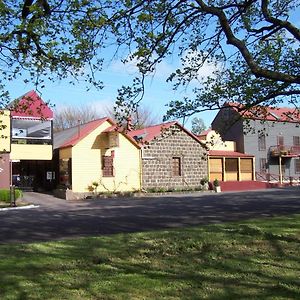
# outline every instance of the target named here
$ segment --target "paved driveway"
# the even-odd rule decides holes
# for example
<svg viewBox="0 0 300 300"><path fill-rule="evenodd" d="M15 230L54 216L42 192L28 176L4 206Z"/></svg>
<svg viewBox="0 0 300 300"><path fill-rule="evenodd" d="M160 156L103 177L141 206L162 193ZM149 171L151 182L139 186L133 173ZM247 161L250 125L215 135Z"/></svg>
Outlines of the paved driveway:
<svg viewBox="0 0 300 300"><path fill-rule="evenodd" d="M0 243L44 241L48 240L70 238L82 236L92 236L125 232L133 232L214 223L225 222L260 217L265 217L295 213L300 213L300 187L283 189L275 189L259 191L233 193L207 194L201 193L189 195L180 195L146 198L127 198L92 200L69 202L47 195L34 193L26 193L24 197L36 204L40 204L39 208L20 210L0 211Z"/></svg>

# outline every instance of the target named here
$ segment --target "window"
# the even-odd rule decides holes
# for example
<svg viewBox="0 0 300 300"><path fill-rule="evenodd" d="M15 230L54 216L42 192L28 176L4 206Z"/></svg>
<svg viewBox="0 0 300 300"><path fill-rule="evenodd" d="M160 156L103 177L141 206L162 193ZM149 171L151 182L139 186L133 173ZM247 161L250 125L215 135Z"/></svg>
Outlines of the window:
<svg viewBox="0 0 300 300"><path fill-rule="evenodd" d="M264 134L259 134L258 137L258 150L263 151L261 150L266 150L266 139Z"/></svg>
<svg viewBox="0 0 300 300"><path fill-rule="evenodd" d="M293 145L296 146L300 146L300 136L293 136Z"/></svg>
<svg viewBox="0 0 300 300"><path fill-rule="evenodd" d="M172 160L172 175L175 176L181 176L181 158L179 157L173 157Z"/></svg>
<svg viewBox="0 0 300 300"><path fill-rule="evenodd" d="M284 138L281 134L280 136L277 136L277 144L281 146L285 145L284 144Z"/></svg>
<svg viewBox="0 0 300 300"><path fill-rule="evenodd" d="M112 155L110 156L102 156L102 171L103 177L113 177L114 175L114 171L113 162L114 156Z"/></svg>
<svg viewBox="0 0 300 300"><path fill-rule="evenodd" d="M11 132L13 143L17 143L21 142L22 143L33 144L50 143L52 136L52 126L51 121L47 120L23 119L12 119L12 127Z"/></svg>
<svg viewBox="0 0 300 300"><path fill-rule="evenodd" d="M261 173L265 173L267 170L267 165L266 158L260 158L260 171Z"/></svg>
<svg viewBox="0 0 300 300"><path fill-rule="evenodd" d="M300 173L300 159L298 158L299 159L295 159L295 173Z"/></svg>
<svg viewBox="0 0 300 300"><path fill-rule="evenodd" d="M66 159L60 159L59 162L59 183L66 186L70 186L72 183L72 159L70 158Z"/></svg>

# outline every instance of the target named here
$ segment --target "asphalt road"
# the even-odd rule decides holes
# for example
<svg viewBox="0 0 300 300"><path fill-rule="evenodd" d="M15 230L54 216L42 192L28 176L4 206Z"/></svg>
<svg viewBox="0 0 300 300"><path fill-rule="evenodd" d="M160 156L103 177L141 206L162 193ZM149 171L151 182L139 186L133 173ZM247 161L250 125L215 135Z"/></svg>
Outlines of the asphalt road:
<svg viewBox="0 0 300 300"><path fill-rule="evenodd" d="M119 233L145 231L213 223L226 222L253 218L274 216L300 213L300 187L282 189L273 189L247 192L211 194L203 193L145 198L123 198L92 200L69 202L48 195L33 193L25 193L25 199L40 206L38 208L18 210L0 211L0 244L11 243L42 241L88 236L94 236Z"/></svg>

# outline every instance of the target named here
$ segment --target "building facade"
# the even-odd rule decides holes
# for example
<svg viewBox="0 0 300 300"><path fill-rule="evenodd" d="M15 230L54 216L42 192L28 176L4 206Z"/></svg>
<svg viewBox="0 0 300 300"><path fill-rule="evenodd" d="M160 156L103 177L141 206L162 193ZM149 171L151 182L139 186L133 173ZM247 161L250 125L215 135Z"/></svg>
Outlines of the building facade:
<svg viewBox="0 0 300 300"><path fill-rule="evenodd" d="M69 191L69 196L75 198L82 198L85 194L89 194L90 190L94 182L98 184L96 192L114 192L137 191L141 189L141 170L140 147L135 141L128 136L120 132L114 122L108 118L101 119L92 121L54 134L54 147L57 159L58 171L58 185L66 187Z"/></svg>
<svg viewBox="0 0 300 300"><path fill-rule="evenodd" d="M282 181L300 177L300 125L299 111L294 109L286 108L275 108L263 107L253 108L248 113L238 109L238 105L234 104L228 104L222 109L221 109L212 123L212 128L220 132L223 139L235 141L236 143L237 151L253 154L255 157L256 163L255 167L257 176L257 180L273 180Z"/></svg>
<svg viewBox="0 0 300 300"><path fill-rule="evenodd" d="M152 126L139 130L129 131L127 134L136 140L142 146L142 187L145 189L181 189L198 187L202 178L208 177L207 164L207 149L196 137L177 122L171 122Z"/></svg>
<svg viewBox="0 0 300 300"><path fill-rule="evenodd" d="M198 137L201 141L205 143L206 147L209 149L208 154L208 167L209 181L213 181L216 179L219 181L227 182L228 181L251 181L255 179L255 161L254 156L249 154L243 153L236 151L236 143L233 141L226 141L222 140L221 135L214 130L210 129L202 133Z"/></svg>
<svg viewBox="0 0 300 300"><path fill-rule="evenodd" d="M53 115L52 111L39 96L35 91L30 91L13 102L4 110L0 114L1 123L0 154L0 188L8 188L12 185L26 189L33 189L39 186L45 186L51 183L53 174L48 169L47 162L51 165L53 145L52 127Z"/></svg>

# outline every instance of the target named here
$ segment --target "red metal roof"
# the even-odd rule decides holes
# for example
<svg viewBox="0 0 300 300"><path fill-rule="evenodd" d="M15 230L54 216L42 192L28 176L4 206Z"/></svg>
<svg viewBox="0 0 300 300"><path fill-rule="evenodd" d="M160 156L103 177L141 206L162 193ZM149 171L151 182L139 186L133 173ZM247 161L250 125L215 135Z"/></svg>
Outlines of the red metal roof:
<svg viewBox="0 0 300 300"><path fill-rule="evenodd" d="M14 101L10 104L11 110L12 108L11 115L14 117L19 117L45 119L53 119L53 112L49 107L40 97L34 90L32 90Z"/></svg>
<svg viewBox="0 0 300 300"><path fill-rule="evenodd" d="M63 143L60 147L60 148L64 148L73 146L75 145L99 126L105 122L106 121L110 122L112 125L113 123L109 118L105 117L105 118L100 119L89 122L85 124L81 124L79 127L77 132L71 137Z"/></svg>
<svg viewBox="0 0 300 300"><path fill-rule="evenodd" d="M254 155L246 154L247 153L242 153L234 151L230 151L216 150L210 150L208 154L209 154L209 156L227 157L254 157Z"/></svg>
<svg viewBox="0 0 300 300"><path fill-rule="evenodd" d="M65 148L74 146L99 126L105 122L107 121L112 125L101 132L103 133L107 133L111 132L116 131L123 135L126 138L138 148L140 148L140 147L134 139L128 135L119 130L118 126L110 119L110 118L106 117L101 119L96 120L83 124L81 124L79 128L77 127L70 128L56 134L54 134L54 144L56 144L58 143L56 143L58 139L63 139L64 140L62 144L59 141L57 147L55 148ZM73 134L70 136L68 133L71 129ZM60 135L60 136L61 137L57 138L56 137Z"/></svg>
<svg viewBox="0 0 300 300"><path fill-rule="evenodd" d="M169 123L165 123L147 127L145 128L136 130L128 131L127 134L128 135L133 138L141 136L143 142L149 142L153 140L153 139L161 134L163 129L165 129L169 128L173 125L177 123L175 122L167 122Z"/></svg>
<svg viewBox="0 0 300 300"><path fill-rule="evenodd" d="M239 103L229 102L223 106L228 106L234 109L243 117L249 119L264 120L268 121L287 122L296 123L300 122L300 112L297 108L280 107L254 106L248 110L244 109L244 105Z"/></svg>
<svg viewBox="0 0 300 300"><path fill-rule="evenodd" d="M171 121L173 122L164 123L147 127L142 129L129 131L128 130L127 135L134 139L143 143L148 143L157 137L162 133L164 129L167 129L174 125L177 125L178 127L189 135L198 142L200 143L200 141L197 137L197 136L192 133L185 128L179 123L176 121Z"/></svg>

